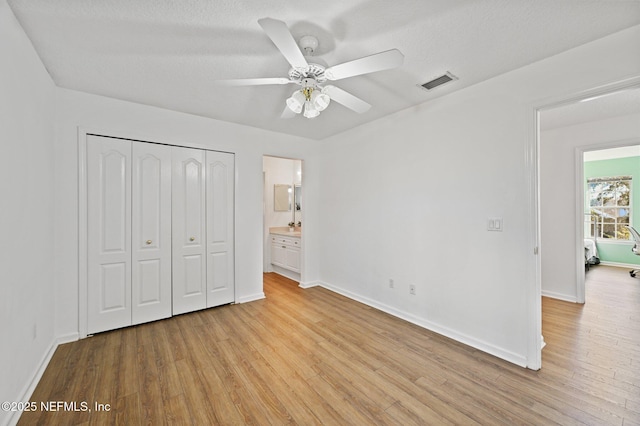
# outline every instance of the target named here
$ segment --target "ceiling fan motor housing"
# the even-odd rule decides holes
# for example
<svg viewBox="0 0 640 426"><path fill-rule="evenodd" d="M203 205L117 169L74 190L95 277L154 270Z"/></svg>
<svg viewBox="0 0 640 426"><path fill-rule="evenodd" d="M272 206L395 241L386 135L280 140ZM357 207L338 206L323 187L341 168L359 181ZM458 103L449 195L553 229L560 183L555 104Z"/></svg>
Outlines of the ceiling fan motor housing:
<svg viewBox="0 0 640 426"><path fill-rule="evenodd" d="M289 78L292 80L298 81L302 83L304 79L314 79L318 83L326 82L327 78L325 76L325 66L315 63L310 62L308 68L304 70L292 68L289 71Z"/></svg>

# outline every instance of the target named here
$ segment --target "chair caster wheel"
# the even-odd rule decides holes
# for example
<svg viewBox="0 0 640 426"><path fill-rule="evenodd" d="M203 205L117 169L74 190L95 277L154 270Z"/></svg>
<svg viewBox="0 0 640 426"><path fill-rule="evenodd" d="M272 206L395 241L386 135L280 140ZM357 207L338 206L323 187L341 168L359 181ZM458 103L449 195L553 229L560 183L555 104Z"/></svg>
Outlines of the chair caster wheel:
<svg viewBox="0 0 640 426"><path fill-rule="evenodd" d="M630 272L630 276L635 278L636 274L632 272Z"/></svg>

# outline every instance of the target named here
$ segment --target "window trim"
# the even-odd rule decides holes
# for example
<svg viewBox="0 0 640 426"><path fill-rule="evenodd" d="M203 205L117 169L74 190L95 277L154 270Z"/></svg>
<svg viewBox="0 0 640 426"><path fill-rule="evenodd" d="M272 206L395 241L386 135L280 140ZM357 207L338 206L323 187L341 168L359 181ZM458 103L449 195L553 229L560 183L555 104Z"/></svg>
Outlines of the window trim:
<svg viewBox="0 0 640 426"><path fill-rule="evenodd" d="M626 208L628 211L629 222L626 224L619 224L617 221L618 216L616 216L616 229L618 229L619 225L627 226L634 226L633 221L633 177L629 175L623 175L621 176L609 176L593 177L585 179L585 217L592 215L591 211L595 209L608 209L606 208L617 209ZM629 200L628 205L621 206L616 204L612 206L591 206L591 193L589 188L589 184L596 183L610 182L612 183L624 181L628 182L629 192ZM614 243L623 243L632 241L632 237L630 235L628 239L615 238L608 238L598 235L592 235L594 223L591 219L588 224L588 235L585 235L585 238L590 238L598 240L599 243L605 242Z"/></svg>

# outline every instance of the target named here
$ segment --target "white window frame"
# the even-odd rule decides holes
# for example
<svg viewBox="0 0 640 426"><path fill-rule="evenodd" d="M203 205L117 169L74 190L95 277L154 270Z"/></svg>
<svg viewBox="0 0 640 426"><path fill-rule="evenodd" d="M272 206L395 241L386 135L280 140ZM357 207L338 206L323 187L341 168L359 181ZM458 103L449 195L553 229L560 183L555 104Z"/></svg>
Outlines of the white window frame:
<svg viewBox="0 0 640 426"><path fill-rule="evenodd" d="M629 219L628 223L622 223L618 222L618 217L616 214L614 224L616 232L620 226L633 226L633 202L632 198L633 194L633 181L632 176L617 176L613 177L594 177L586 180L585 203L585 221L589 222L585 230L587 231L585 237L590 238L594 238L594 229L599 229L598 235L595 236L595 239L605 242L616 242L627 241L631 239L630 232L627 238L618 238L616 233L613 238L609 237L605 237L603 232L605 223L601 220L597 220L597 215L592 214L592 210L605 209L627 209ZM613 183L618 182L628 182L629 192L629 201L628 205L618 205L618 199L614 205L591 206L591 194L589 184L601 182ZM596 223L593 222L596 218Z"/></svg>

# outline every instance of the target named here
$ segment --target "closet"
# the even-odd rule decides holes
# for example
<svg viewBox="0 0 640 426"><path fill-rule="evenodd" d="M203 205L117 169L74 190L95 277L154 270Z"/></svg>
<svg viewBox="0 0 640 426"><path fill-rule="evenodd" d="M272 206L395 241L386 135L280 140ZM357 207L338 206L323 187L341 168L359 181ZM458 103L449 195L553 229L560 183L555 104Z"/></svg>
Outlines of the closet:
<svg viewBox="0 0 640 426"><path fill-rule="evenodd" d="M234 191L234 154L141 142L87 134L86 164L87 189L87 330L89 334L160 319L183 313L234 302L234 247L233 243Z"/></svg>

